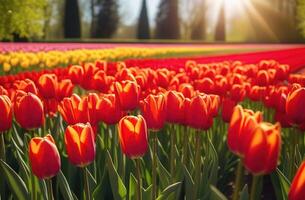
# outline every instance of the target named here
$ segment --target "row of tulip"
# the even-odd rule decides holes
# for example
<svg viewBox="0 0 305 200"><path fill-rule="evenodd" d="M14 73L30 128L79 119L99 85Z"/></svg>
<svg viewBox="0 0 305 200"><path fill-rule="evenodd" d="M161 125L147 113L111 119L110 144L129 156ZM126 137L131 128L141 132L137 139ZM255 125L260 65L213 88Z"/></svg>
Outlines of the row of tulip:
<svg viewBox="0 0 305 200"><path fill-rule="evenodd" d="M235 199L261 199L259 197L283 199L302 199L305 193L303 163L296 174L305 152L304 135L295 133L305 131L305 116L302 105L305 94L304 75L290 75L289 66L280 64L275 61L262 61L257 64L243 64L237 61L205 64L189 61L184 64L177 63L174 58L167 68L140 66L126 67L126 63L120 62L116 63L96 62L45 71L25 73L1 77L0 98L0 109L1 153L0 170L6 181L2 180L1 194L3 198L13 196L18 199L53 199L53 193L56 199L191 199L225 199L228 195ZM246 178L249 173L253 175L252 184ZM290 160L279 164L279 160ZM234 187L229 184L235 180ZM251 193L247 191L251 184ZM84 176L80 177L79 169ZM150 145L150 154L147 152ZM267 186L270 190L264 191Z"/></svg>
<svg viewBox="0 0 305 200"><path fill-rule="evenodd" d="M19 51L10 51L4 52L0 54L0 67L4 72L9 73L16 73L24 70L44 68L52 68L60 66L65 66L69 64L80 64L86 62L91 62L97 60L103 60L110 61L123 60L129 58L137 58L160 57L168 56L173 55L180 55L197 54L209 51L212 49L203 48L199 48L184 47L182 46L177 48L168 46L170 47L157 48L159 47L151 48L145 48L141 47L137 48L136 47L132 48L121 47L115 48L89 49L80 49L62 50L40 51L35 52Z"/></svg>

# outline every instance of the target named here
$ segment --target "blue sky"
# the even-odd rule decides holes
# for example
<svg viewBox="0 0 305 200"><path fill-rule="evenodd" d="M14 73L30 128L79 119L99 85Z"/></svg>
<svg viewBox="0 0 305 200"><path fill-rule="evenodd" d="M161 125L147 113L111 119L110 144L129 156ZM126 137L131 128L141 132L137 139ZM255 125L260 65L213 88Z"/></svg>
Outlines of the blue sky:
<svg viewBox="0 0 305 200"><path fill-rule="evenodd" d="M142 3L142 0L119 0L120 12L122 14L121 17L122 22L127 25L131 25L136 23L139 15ZM153 25L155 24L155 18L160 0L146 0L147 4L147 8L149 17L150 24Z"/></svg>

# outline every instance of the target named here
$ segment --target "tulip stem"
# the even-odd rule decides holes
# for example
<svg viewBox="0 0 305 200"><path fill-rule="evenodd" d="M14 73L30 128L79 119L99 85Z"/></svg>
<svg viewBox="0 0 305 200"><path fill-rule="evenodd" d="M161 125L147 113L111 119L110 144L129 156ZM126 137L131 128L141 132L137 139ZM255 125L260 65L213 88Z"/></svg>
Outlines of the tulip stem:
<svg viewBox="0 0 305 200"><path fill-rule="evenodd" d="M187 128L188 127L184 126L184 130L183 132L184 136L183 141L183 163L186 167L187 164L187 160L188 148L188 137Z"/></svg>
<svg viewBox="0 0 305 200"><path fill-rule="evenodd" d="M255 198L258 194L257 193L257 187L259 179L259 176L255 175L253 175L251 190L250 196L250 200L255 200Z"/></svg>
<svg viewBox="0 0 305 200"><path fill-rule="evenodd" d="M152 200L155 200L157 196L157 179L156 181L157 177L157 170L156 172L157 168L157 144L158 140L157 139L157 133L152 133L153 137L153 147L152 151L153 149L152 155L153 153L152 166Z"/></svg>
<svg viewBox="0 0 305 200"><path fill-rule="evenodd" d="M200 180L201 162L201 134L199 130L198 129L195 133L195 166L195 174L194 181L195 179L194 194L194 198L192 199L197 199L198 189L200 184Z"/></svg>
<svg viewBox="0 0 305 200"><path fill-rule="evenodd" d="M239 159L237 170L236 172L235 187L232 200L238 200L240 190L243 177L244 172L243 163L242 159Z"/></svg>
<svg viewBox="0 0 305 200"><path fill-rule="evenodd" d="M54 200L53 194L52 183L52 179L50 178L51 179L47 179L46 181L48 196L48 200Z"/></svg>
<svg viewBox="0 0 305 200"><path fill-rule="evenodd" d="M86 199L87 200L91 200L90 190L89 187L88 174L87 169L86 167L82 167L84 179L84 188Z"/></svg>
<svg viewBox="0 0 305 200"><path fill-rule="evenodd" d="M142 200L142 191L141 186L142 188L141 172L141 161L139 158L135 160L136 162L137 178L137 200Z"/></svg>
<svg viewBox="0 0 305 200"><path fill-rule="evenodd" d="M172 176L173 177L174 168L175 162L175 136L176 133L174 133L174 126L173 124L170 133L171 144L169 145L171 145L170 158L170 173Z"/></svg>
<svg viewBox="0 0 305 200"><path fill-rule="evenodd" d="M4 160L5 162L5 157L6 151L5 147L4 132L0 132L0 159Z"/></svg>

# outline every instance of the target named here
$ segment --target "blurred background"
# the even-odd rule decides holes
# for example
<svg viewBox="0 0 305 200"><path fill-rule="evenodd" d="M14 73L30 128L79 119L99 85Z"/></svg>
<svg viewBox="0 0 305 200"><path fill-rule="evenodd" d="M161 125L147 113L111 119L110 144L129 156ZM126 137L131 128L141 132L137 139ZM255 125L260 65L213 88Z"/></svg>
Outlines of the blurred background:
<svg viewBox="0 0 305 200"><path fill-rule="evenodd" d="M61 41L65 40L74 41L94 41L98 39L116 41L136 41L140 38L144 41L177 41L214 42L291 43L300 43L305 41L305 0L0 0L0 41Z"/></svg>

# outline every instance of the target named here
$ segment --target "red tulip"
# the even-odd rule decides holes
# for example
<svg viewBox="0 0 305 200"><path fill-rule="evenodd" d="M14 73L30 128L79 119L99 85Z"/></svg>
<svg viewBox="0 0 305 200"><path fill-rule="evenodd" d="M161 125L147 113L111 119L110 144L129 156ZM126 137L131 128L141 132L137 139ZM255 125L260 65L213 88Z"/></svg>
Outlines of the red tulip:
<svg viewBox="0 0 305 200"><path fill-rule="evenodd" d="M61 80L58 84L58 86L57 95L56 95L58 100L61 100L66 97L70 97L72 94L74 86L71 81L70 79L63 79L65 80Z"/></svg>
<svg viewBox="0 0 305 200"><path fill-rule="evenodd" d="M119 121L118 128L120 145L123 153L128 157L133 158L131 159L142 157L147 152L148 146L148 139L147 128L145 120L141 115L137 115L139 116L125 116Z"/></svg>
<svg viewBox="0 0 305 200"><path fill-rule="evenodd" d="M82 81L84 77L84 70L82 66L76 65L71 65L73 66L69 67L68 74L69 77L74 84L78 84L82 83Z"/></svg>
<svg viewBox="0 0 305 200"><path fill-rule="evenodd" d="M114 86L115 90L115 93L122 109L127 111L128 110L134 110L138 105L140 92L140 88L137 83L136 81L123 81L120 83L121 82L116 82Z"/></svg>
<svg viewBox="0 0 305 200"><path fill-rule="evenodd" d="M61 167L61 163L60 156L54 141L53 137L49 134L42 138L40 137L35 137L30 140L29 145L29 157L32 170L33 174L39 178L40 179L47 179L51 178L56 175L59 171Z"/></svg>
<svg viewBox="0 0 305 200"><path fill-rule="evenodd" d="M40 93L43 98L47 99L56 98L57 94L58 84L57 76L54 74L44 74L40 76L37 83L38 88Z"/></svg>
<svg viewBox="0 0 305 200"><path fill-rule="evenodd" d="M95 140L95 135L93 130L90 124L88 123L86 124L80 123L77 124L68 126L65 132L65 144L68 156L69 159L72 164L75 165L79 167L83 167L91 163L95 158L96 151Z"/></svg>
<svg viewBox="0 0 305 200"><path fill-rule="evenodd" d="M19 91L20 92L17 92L15 101L14 106L14 112L16 120L22 128L29 129L41 127L44 123L44 113L43 104L41 100L34 94L30 93L27 93Z"/></svg>
<svg viewBox="0 0 305 200"><path fill-rule="evenodd" d="M165 94L166 100L167 109L166 118L168 122L173 123L179 123L183 121L185 113L184 108L184 98L183 94L175 91L170 91Z"/></svg>
<svg viewBox="0 0 305 200"><path fill-rule="evenodd" d="M244 161L245 166L251 173L256 174L267 174L273 171L276 167L278 163L278 159L280 154L281 144L281 127L279 123L274 125L266 122L261 122L256 128L251 136L248 140L249 142L245 141L246 145Z"/></svg>
<svg viewBox="0 0 305 200"><path fill-rule="evenodd" d="M243 85L235 84L232 87L230 93L231 91L231 99L237 102L239 102L243 101L246 95L246 91Z"/></svg>
<svg viewBox="0 0 305 200"><path fill-rule="evenodd" d="M262 123L262 114L261 112L257 112L255 113L251 110L244 109L240 106L239 105L234 108L234 109L230 122L228 130L228 136L227 140L229 148L232 152L240 156L243 156L245 152L245 148L247 145L248 138L251 138L251 136L256 128L261 121Z"/></svg>
<svg viewBox="0 0 305 200"><path fill-rule="evenodd" d="M200 94L192 98L186 112L186 116L188 124L192 127L198 129L202 129L206 130L212 126L213 120L212 116L210 114L207 101L208 95L202 95Z"/></svg>
<svg viewBox="0 0 305 200"><path fill-rule="evenodd" d="M70 98L65 98L59 103L58 108L59 113L61 114L64 120L67 124L75 124L81 122L80 117L80 113L78 109L81 99L77 94L73 94Z"/></svg>
<svg viewBox="0 0 305 200"><path fill-rule="evenodd" d="M98 103L97 104L98 115L100 120L109 125L115 124L119 122L119 121L122 117L124 115L119 105L115 95L113 94L107 94L102 96L101 96Z"/></svg>
<svg viewBox="0 0 305 200"><path fill-rule="evenodd" d="M163 94L155 95L150 94L142 101L141 101L140 105L141 111L149 129L158 130L162 129L164 125L166 117L166 102L165 98Z"/></svg>
<svg viewBox="0 0 305 200"><path fill-rule="evenodd" d="M12 125L12 104L9 98L5 95L0 95L0 132L3 132L10 129Z"/></svg>
<svg viewBox="0 0 305 200"><path fill-rule="evenodd" d="M229 98L224 98L222 102L222 117L223 121L228 123L229 122L230 122L232 114L233 114L234 107L238 104L237 103Z"/></svg>
<svg viewBox="0 0 305 200"><path fill-rule="evenodd" d="M25 92L30 92L36 95L38 94L38 92L35 84L32 80L28 79L24 79L26 80L20 80L22 81L19 80L14 83L14 89L19 90L21 90Z"/></svg>
<svg viewBox="0 0 305 200"><path fill-rule="evenodd" d="M303 161L300 166L291 184L289 192L288 197L289 200L303 200L305 195L305 161Z"/></svg>
<svg viewBox="0 0 305 200"><path fill-rule="evenodd" d="M305 93L305 88L300 88L295 90L294 90L291 92L289 94L287 98L286 105L286 112L289 117L294 123L299 124L305 122L305 109L304 105Z"/></svg>

